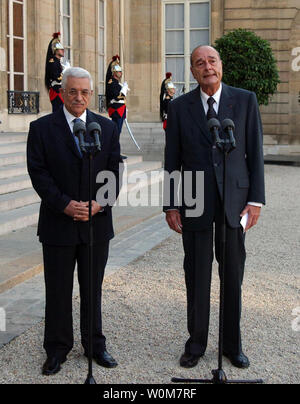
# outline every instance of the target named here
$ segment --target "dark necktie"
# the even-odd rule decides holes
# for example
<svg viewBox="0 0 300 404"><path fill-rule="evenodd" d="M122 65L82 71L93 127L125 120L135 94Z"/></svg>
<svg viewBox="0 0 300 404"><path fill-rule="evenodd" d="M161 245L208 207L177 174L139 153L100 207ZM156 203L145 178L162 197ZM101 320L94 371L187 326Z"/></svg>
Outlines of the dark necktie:
<svg viewBox="0 0 300 404"><path fill-rule="evenodd" d="M82 153L80 149L79 142L79 140L77 136L76 137L73 131L73 133L74 139L77 146L79 152L82 158ZM74 129L75 124L82 121L81 119L77 118L72 121L74 125L73 127Z"/></svg>
<svg viewBox="0 0 300 404"><path fill-rule="evenodd" d="M215 101L213 97L210 97L207 101L209 107L208 109L207 116L207 120L210 120L212 118L217 118L217 114L214 108L213 107L213 103L214 105Z"/></svg>

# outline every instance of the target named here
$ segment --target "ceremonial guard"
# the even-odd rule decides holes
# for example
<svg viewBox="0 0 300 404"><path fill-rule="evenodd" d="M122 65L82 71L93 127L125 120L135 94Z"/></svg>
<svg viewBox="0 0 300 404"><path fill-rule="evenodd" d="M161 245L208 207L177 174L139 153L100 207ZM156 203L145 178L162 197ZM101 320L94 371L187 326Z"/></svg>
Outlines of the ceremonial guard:
<svg viewBox="0 0 300 404"><path fill-rule="evenodd" d="M166 77L163 81L161 86L160 101L160 116L163 123L163 127L166 132L167 124L167 120L169 103L172 101L174 97L176 92L176 88L172 81L172 73L168 72L167 74L166 72Z"/></svg>
<svg viewBox="0 0 300 404"><path fill-rule="evenodd" d="M109 116L117 125L120 134L122 130L123 123L126 118L126 97L129 90L127 82L122 85L121 81L123 74L122 68L120 65L120 59L118 55L115 55L112 59L108 67L106 78L106 100L108 111Z"/></svg>
<svg viewBox="0 0 300 404"><path fill-rule="evenodd" d="M64 67L61 62L61 60L64 56L64 48L60 41L60 33L53 33L53 38L49 44L47 53L45 73L45 85L49 92L49 95L52 106L53 112L59 109L64 103L60 93L61 84Z"/></svg>

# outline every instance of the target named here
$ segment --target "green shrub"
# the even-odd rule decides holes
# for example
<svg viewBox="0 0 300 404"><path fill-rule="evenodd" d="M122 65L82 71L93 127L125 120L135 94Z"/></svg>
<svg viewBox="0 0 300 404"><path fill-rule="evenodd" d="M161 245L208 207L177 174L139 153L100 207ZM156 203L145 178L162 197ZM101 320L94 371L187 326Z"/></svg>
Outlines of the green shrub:
<svg viewBox="0 0 300 404"><path fill-rule="evenodd" d="M280 82L277 64L275 59L269 42L259 37L253 32L242 29L238 29L228 33L216 41L215 47L220 54L223 64L224 73L223 78L224 83L232 86L246 89L255 92L260 105L268 105L270 97L276 92L277 86Z"/></svg>

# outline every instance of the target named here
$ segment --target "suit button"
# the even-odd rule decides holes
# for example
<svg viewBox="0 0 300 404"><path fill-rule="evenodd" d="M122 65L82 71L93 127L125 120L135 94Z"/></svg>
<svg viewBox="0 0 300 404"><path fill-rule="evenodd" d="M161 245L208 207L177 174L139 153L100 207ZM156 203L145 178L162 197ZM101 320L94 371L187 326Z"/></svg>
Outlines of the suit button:
<svg viewBox="0 0 300 404"><path fill-rule="evenodd" d="M216 168L220 165L218 163L214 163L214 167Z"/></svg>

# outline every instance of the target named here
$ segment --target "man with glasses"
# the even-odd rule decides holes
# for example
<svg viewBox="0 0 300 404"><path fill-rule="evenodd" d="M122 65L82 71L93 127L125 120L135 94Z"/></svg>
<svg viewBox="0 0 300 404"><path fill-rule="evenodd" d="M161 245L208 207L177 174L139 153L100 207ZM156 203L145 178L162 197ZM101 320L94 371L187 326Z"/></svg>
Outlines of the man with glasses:
<svg viewBox="0 0 300 404"><path fill-rule="evenodd" d="M112 220L111 206L100 206L96 201L96 195L102 184L96 184L96 175L102 171L111 171L115 177L117 189L113 191L117 196L118 192L120 153L119 134L117 128L110 120L95 114L87 109L93 93L93 83L89 72L80 68L70 68L64 72L60 93L65 105L54 113L39 119L31 123L28 138L27 152L28 170L34 188L41 198L41 204L38 228L38 235L43 247L43 252L46 294L46 307L44 347L48 356L41 372L45 375L52 375L59 372L73 346L72 305L73 273L76 263L77 268L81 299L80 318L81 340L86 356L88 352L88 272L87 268L89 232L88 185L89 161L82 154L73 131L74 125L79 119L87 124L97 122L102 128L101 142L102 150L94 157L93 181L95 185L92 206L94 237L94 260L93 275L94 317L93 346L94 358L99 365L110 368L116 367L117 363L106 349L106 340L102 332L101 301L101 290L105 267L108 259L109 243L114 236Z"/></svg>

